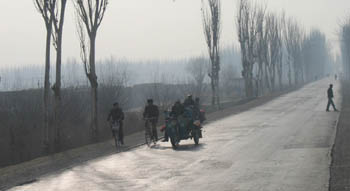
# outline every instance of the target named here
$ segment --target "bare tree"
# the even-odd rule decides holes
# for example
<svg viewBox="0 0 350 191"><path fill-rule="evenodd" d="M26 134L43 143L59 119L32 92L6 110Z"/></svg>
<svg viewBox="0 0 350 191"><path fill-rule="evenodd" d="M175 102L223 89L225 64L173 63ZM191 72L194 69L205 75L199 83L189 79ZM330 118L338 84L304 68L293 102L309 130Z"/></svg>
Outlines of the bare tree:
<svg viewBox="0 0 350 191"><path fill-rule="evenodd" d="M55 14L53 14L53 27L54 29L52 35L53 35L54 45L56 52L56 81L52 88L54 92L55 97L54 114L54 139L55 147L58 151L59 150L58 145L59 147L60 134L58 122L59 116L59 112L61 97L61 76L62 54L62 45L63 29L65 13L67 0L57 0L55 8Z"/></svg>
<svg viewBox="0 0 350 191"><path fill-rule="evenodd" d="M268 78L266 69L269 63L268 62L268 41L269 43L268 36L268 32L267 28L268 28L266 20L266 7L257 7L253 8L256 9L256 14L251 19L255 20L255 22L256 26L255 26L257 34L256 37L256 61L258 65L258 70L256 76L256 87L257 94L258 96L260 91L261 95L264 91L264 85L269 86L267 78ZM254 51L254 49L251 50Z"/></svg>
<svg viewBox="0 0 350 191"><path fill-rule="evenodd" d="M343 67L344 74L346 79L349 80L350 78L350 16L348 16L341 25L340 33L339 36L341 44L341 51Z"/></svg>
<svg viewBox="0 0 350 191"><path fill-rule="evenodd" d="M269 76L269 81L268 86L272 92L275 90L276 73L276 69L278 65L281 66L282 47L281 30L280 23L278 18L276 14L270 13L266 18L266 25L268 44L265 59L266 60L267 72L266 76Z"/></svg>
<svg viewBox="0 0 350 191"><path fill-rule="evenodd" d="M208 65L208 60L203 57L196 57L198 58L193 58L188 61L186 68L187 71L193 79L195 83L195 93L197 97L200 97L202 93L203 89L203 84L206 76Z"/></svg>
<svg viewBox="0 0 350 191"><path fill-rule="evenodd" d="M109 0L73 0L78 18L78 25L77 29L80 40L81 52L81 56L84 67L85 73L89 81L91 86L92 102L91 118L92 122L91 125L92 135L92 139L96 141L98 138L98 103L97 105L98 97L98 84L96 72L95 59L95 49L97 32L104 17ZM86 32L89 39L89 44L86 44ZM89 58L87 55L89 51Z"/></svg>
<svg viewBox="0 0 350 191"><path fill-rule="evenodd" d="M320 30L314 29L307 35L303 42L302 50L303 54L303 60L305 71L305 76L307 81L311 81L316 78L314 77L316 76L320 77L325 75L328 71L331 61L331 55L329 46L327 42L326 37Z"/></svg>
<svg viewBox="0 0 350 191"><path fill-rule="evenodd" d="M44 127L45 131L44 136L44 146L47 151L51 150L52 143L50 143L50 139L49 118L49 104L50 84L49 80L50 76L50 53L51 43L52 25L54 18L54 11L56 3L56 0L34 0L34 4L37 10L41 15L44 21L46 29L46 44L45 65L45 76L44 81L45 79L44 88L44 105L43 103L44 109Z"/></svg>
<svg viewBox="0 0 350 191"><path fill-rule="evenodd" d="M240 0L238 8L237 22L238 38L240 43L242 64L243 69L242 71L242 75L245 81L245 89L247 97L253 97L253 67L256 60L257 55L256 51L258 30L256 24L257 8L251 5L248 0Z"/></svg>
<svg viewBox="0 0 350 191"><path fill-rule="evenodd" d="M220 0L208 0L208 5L202 0L202 13L204 32L206 41L208 48L209 55L211 63L211 70L209 73L209 77L211 78L212 96L212 105L215 105L215 102L218 106L220 105L219 90L219 83L220 61L220 47L219 43L221 28L221 5Z"/></svg>
<svg viewBox="0 0 350 191"><path fill-rule="evenodd" d="M299 25L295 20L291 19L290 19L284 24L286 24L284 32L284 39L288 56L288 74L289 84L291 87L292 79L291 75L292 73L292 68L293 70L294 75L294 79L296 86L301 81L303 81L304 77L304 72L302 62L302 49L303 35L303 31Z"/></svg>
<svg viewBox="0 0 350 191"><path fill-rule="evenodd" d="M282 80L283 74L283 62L285 46L283 42L284 36L283 36L284 34L283 33L285 25L285 13L283 12L280 17L279 22L279 39L278 39L280 47L279 53L277 56L277 66L276 64L278 79L279 89L282 90L283 86Z"/></svg>

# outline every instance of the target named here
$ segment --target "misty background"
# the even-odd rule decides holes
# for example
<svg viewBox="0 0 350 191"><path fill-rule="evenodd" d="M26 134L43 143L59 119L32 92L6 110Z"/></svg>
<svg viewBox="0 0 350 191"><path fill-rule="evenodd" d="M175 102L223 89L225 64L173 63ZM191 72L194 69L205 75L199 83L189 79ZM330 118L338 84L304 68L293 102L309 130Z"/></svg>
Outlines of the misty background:
<svg viewBox="0 0 350 191"><path fill-rule="evenodd" d="M124 69L133 74L129 84L134 84L155 81L149 71L158 70L162 72L176 71L178 78L186 78L185 61L193 57L208 55L203 32L201 13L201 0L134 0L122 1L110 0L102 28L98 33L96 49L96 56L100 63L111 58L122 65L125 64ZM45 47L45 28L34 6L32 1L24 1L20 3L13 1L0 1L0 22L2 23L0 39L0 51L1 55L0 74L3 83L0 83L0 91L39 87L43 80L44 53ZM258 3L266 3L268 11L278 11L285 10L287 15L301 21L307 31L317 28L325 33L330 44L333 55L339 54L339 46L337 35L338 29L343 17L347 14L350 7L350 2L346 0L310 0L306 1L298 0L291 1L285 0L265 0ZM75 78L79 78L79 84L83 84L85 79L80 59L80 52L75 23L76 19L73 5L68 1L64 30L63 49L63 63L68 65L63 67L63 80L68 85L69 68L77 67ZM237 36L236 22L237 0L222 0L222 26L221 45L222 49L234 47L239 48ZM51 78L54 79L54 67L51 67ZM240 63L233 63L239 71ZM51 57L54 61L54 53Z"/></svg>

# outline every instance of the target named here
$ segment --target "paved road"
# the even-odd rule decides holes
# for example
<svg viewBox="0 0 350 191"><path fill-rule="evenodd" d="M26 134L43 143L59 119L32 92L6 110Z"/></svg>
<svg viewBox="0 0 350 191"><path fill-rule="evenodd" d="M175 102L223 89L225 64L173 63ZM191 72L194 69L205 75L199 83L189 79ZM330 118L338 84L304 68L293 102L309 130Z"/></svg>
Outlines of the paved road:
<svg viewBox="0 0 350 191"><path fill-rule="evenodd" d="M294 190L307 191L317 191L328 190L329 170L330 159L329 152L334 141L335 125L339 112L325 112L326 97L325 93L330 79L326 79L308 85L297 91L281 96L274 100L263 105L209 124L205 128L204 136L199 146L194 146L193 141L183 141L178 151L172 150L170 143L161 143L150 149L144 146L131 151L99 158L65 170L48 175L32 183L12 188L11 190L119 190L226 190L254 191L263 190L269 191L278 190L290 191ZM335 83L335 103L340 105L339 83Z"/></svg>

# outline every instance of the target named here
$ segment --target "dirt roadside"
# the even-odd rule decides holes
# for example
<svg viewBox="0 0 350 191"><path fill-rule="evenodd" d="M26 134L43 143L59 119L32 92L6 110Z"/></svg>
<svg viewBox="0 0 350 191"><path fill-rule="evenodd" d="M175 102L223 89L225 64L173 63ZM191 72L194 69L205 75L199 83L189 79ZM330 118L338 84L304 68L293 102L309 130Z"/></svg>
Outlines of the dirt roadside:
<svg viewBox="0 0 350 191"><path fill-rule="evenodd" d="M337 130L335 141L332 151L332 161L330 169L330 174L329 191L350 191L350 82L342 82L342 98L343 96L342 105L342 110L338 121Z"/></svg>
<svg viewBox="0 0 350 191"><path fill-rule="evenodd" d="M21 185L37 181L41 176L71 168L79 164L92 160L97 160L98 158L117 153L115 149L113 140L109 140L101 143L93 144L59 153L49 156L42 157L16 165L10 166L0 169L0 190L5 190L17 185ZM221 110L212 112L207 115L207 122L209 123L216 120L245 111L264 104L282 95L297 89L295 88L254 99L240 101L234 104L223 105ZM126 145L123 147L123 151L129 150L144 144L144 132L138 132L126 137L125 140Z"/></svg>

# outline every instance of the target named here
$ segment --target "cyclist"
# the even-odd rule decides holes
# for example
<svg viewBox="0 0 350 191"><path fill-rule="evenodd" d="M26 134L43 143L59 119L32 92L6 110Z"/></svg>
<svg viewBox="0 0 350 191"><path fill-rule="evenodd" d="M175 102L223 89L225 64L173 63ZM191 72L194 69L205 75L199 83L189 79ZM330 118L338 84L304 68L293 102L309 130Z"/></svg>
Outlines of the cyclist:
<svg viewBox="0 0 350 191"><path fill-rule="evenodd" d="M156 128L159 116L159 111L158 106L153 104L153 99L148 99L147 101L147 105L144 110L143 115L143 116L145 119L149 119L151 124L153 136L153 139L154 137L156 141L158 141L157 130Z"/></svg>
<svg viewBox="0 0 350 191"><path fill-rule="evenodd" d="M107 120L111 122L111 124L113 124L117 122L119 122L120 125L119 132L118 136L121 144L124 145L124 138L123 127L124 113L120 107L118 102L115 102L113 105L113 107L109 113ZM114 130L112 130L113 136L114 138L116 135Z"/></svg>
<svg viewBox="0 0 350 191"><path fill-rule="evenodd" d="M183 104L181 104L180 100L177 100L174 105L173 105L171 109L170 116L176 119L181 115L183 114L184 110ZM168 142L169 137L168 136L167 132L165 130L164 136L164 140L163 138L162 142Z"/></svg>

